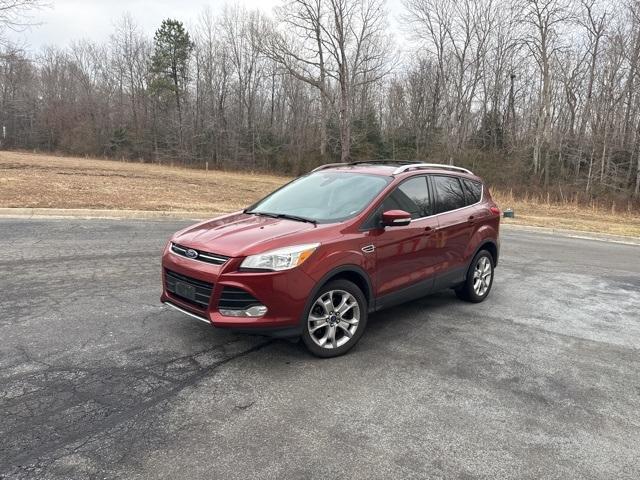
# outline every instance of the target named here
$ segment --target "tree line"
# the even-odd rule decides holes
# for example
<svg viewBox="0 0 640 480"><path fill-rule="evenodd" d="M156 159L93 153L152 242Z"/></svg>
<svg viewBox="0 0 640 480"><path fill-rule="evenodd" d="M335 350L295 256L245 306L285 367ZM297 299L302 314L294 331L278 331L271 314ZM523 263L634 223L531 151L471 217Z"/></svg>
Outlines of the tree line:
<svg viewBox="0 0 640 480"><path fill-rule="evenodd" d="M603 0L404 0L396 27L391 29L384 0L285 0L271 15L230 4L215 14L207 8L190 27L177 20L166 19L150 39L129 15L123 16L106 43L81 40L31 53L0 39L0 137L3 148L29 149L173 164L299 173L323 162L370 159L423 160L469 166L495 185L545 190L563 198L578 194L584 199L611 197L637 200L640 195L640 1L634 0L613 3Z"/></svg>

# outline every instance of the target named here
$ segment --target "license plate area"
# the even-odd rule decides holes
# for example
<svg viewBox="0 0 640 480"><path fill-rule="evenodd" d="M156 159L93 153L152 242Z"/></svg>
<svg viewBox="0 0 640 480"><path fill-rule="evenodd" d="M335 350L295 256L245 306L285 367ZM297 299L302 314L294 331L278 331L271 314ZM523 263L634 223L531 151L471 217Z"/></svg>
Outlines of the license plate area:
<svg viewBox="0 0 640 480"><path fill-rule="evenodd" d="M195 286L189 284L178 280L176 280L174 290L175 288L175 294L191 301L196 301L196 290Z"/></svg>
<svg viewBox="0 0 640 480"><path fill-rule="evenodd" d="M167 269L165 272L165 279L167 292L174 296L180 301L189 303L192 306L205 311L208 308L213 289L213 284L178 273Z"/></svg>

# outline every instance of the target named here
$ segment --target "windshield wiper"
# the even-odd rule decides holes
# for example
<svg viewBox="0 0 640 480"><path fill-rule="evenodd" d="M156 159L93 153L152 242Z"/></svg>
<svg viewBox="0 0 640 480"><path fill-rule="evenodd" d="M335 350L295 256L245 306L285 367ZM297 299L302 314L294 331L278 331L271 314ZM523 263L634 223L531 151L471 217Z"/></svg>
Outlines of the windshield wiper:
<svg viewBox="0 0 640 480"><path fill-rule="evenodd" d="M253 215L270 217L271 218L277 218L279 217L275 214L264 212L259 212L245 209L243 212L243 213Z"/></svg>
<svg viewBox="0 0 640 480"><path fill-rule="evenodd" d="M272 218L280 218L309 223L316 225L318 221L311 219L307 218L289 214L279 213L261 212L255 211L245 210L244 213L249 214L264 216Z"/></svg>
<svg viewBox="0 0 640 480"><path fill-rule="evenodd" d="M312 219L307 218L294 215L286 214L276 214L275 217L277 218L281 218L293 220L303 222L311 223L315 225L317 224L317 221Z"/></svg>

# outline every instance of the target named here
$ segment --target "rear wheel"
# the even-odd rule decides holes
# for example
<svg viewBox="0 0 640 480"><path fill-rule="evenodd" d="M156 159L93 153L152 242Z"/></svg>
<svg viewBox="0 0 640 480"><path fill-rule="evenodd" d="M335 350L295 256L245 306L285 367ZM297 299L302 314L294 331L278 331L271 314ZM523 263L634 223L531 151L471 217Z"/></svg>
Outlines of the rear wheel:
<svg viewBox="0 0 640 480"><path fill-rule="evenodd" d="M455 290L458 297L466 301L477 303L482 302L488 295L492 287L494 272L494 261L492 256L487 250L482 250L476 254L470 265L466 280L462 285Z"/></svg>
<svg viewBox="0 0 640 480"><path fill-rule="evenodd" d="M302 334L303 341L308 349L314 354L320 357L334 357L344 354L354 346L363 334L367 321L367 304L365 296L355 284L346 280L335 280L324 285L316 294L305 316L305 323Z"/></svg>

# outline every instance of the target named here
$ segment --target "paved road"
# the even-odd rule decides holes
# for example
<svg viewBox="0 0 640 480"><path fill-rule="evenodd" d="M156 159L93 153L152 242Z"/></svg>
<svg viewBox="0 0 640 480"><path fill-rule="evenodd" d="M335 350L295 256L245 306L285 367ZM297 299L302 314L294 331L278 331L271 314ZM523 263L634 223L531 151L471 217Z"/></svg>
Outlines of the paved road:
<svg viewBox="0 0 640 480"><path fill-rule="evenodd" d="M141 479L362 478L640 478L640 247L514 231L503 233L503 254L491 298L480 306L463 303L447 292L373 315L365 336L349 356L325 361L310 357L299 345L218 331L159 306L159 253L166 238L185 223L140 221L4 220L0 227L0 478L137 478Z"/></svg>

